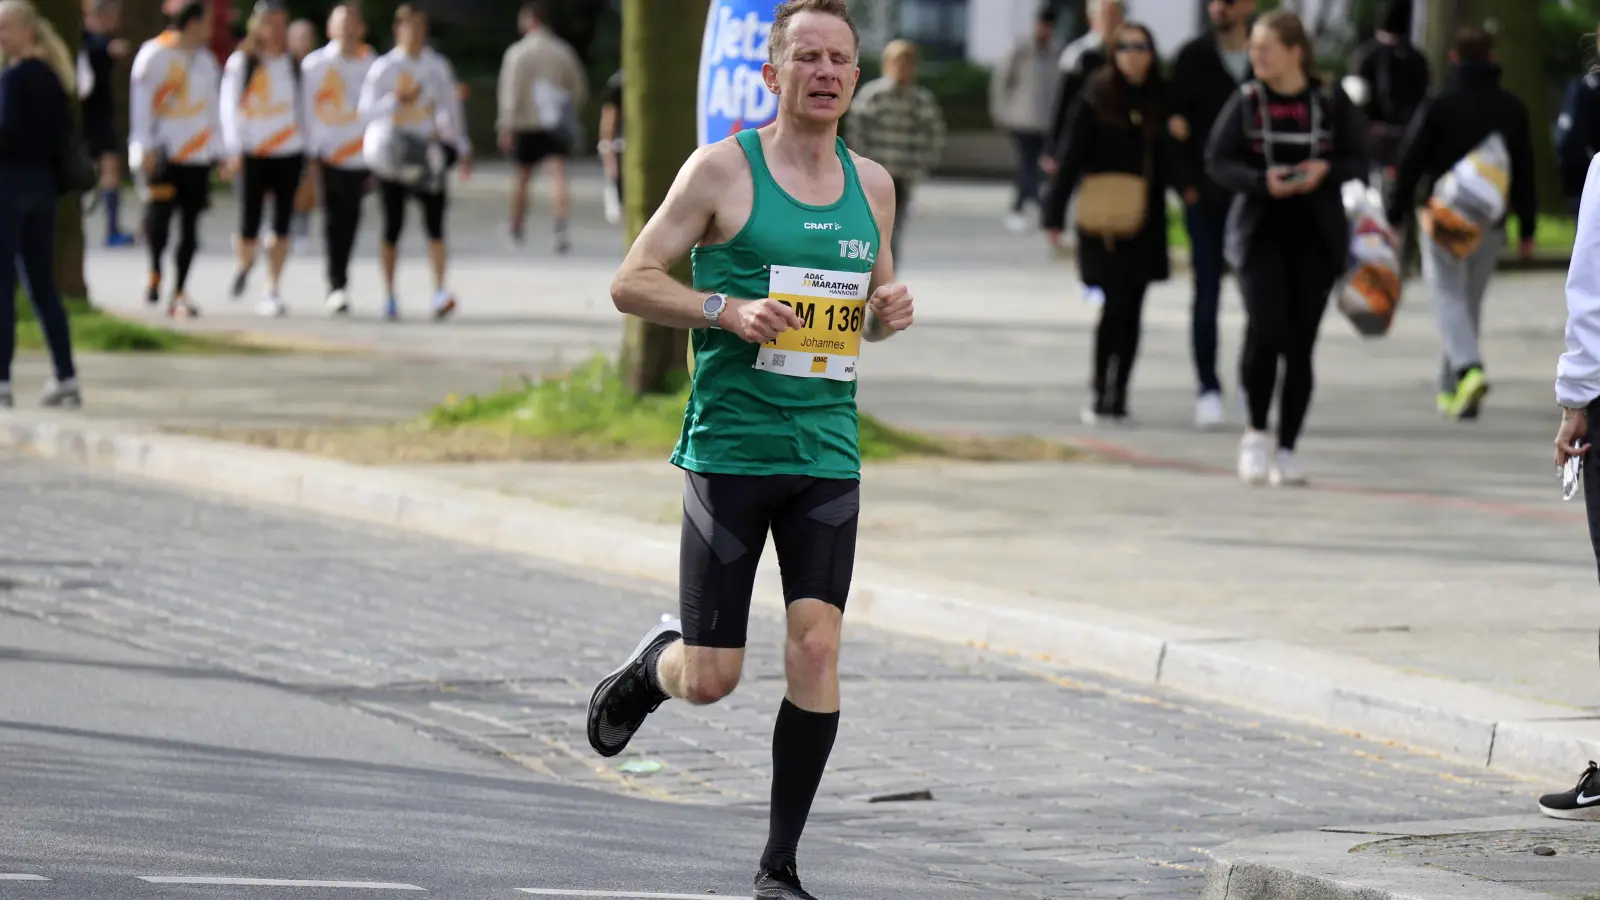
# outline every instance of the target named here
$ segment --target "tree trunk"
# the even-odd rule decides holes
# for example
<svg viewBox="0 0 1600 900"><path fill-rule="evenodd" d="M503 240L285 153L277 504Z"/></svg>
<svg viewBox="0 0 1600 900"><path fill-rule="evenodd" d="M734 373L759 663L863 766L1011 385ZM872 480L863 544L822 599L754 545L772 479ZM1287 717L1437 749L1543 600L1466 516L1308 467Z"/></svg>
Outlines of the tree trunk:
<svg viewBox="0 0 1600 900"><path fill-rule="evenodd" d="M1555 120L1543 64L1542 32L1538 4L1520 0L1479 0L1486 17L1499 23L1495 41L1496 55L1504 68L1503 86L1527 104L1531 122L1535 172L1541 211L1552 214L1565 214L1569 211L1563 199L1550 124Z"/></svg>
<svg viewBox="0 0 1600 900"><path fill-rule="evenodd" d="M84 240L81 203L78 197L69 197L62 200L59 206L55 236L55 272L58 289L63 297L88 298L88 293L84 277ZM52 23L75 59L80 45L83 25L82 7L79 0L40 0L38 7L41 14ZM77 106L75 92L72 97L75 114Z"/></svg>
<svg viewBox="0 0 1600 900"><path fill-rule="evenodd" d="M626 77L623 101L626 141L622 166L629 245L663 201L678 171L697 146L697 107L698 61L709 0L682 0L668 4L655 0L625 0L623 10L622 61ZM637 394L669 392L675 375L687 369L687 332L629 317L626 321L622 357L622 373L627 386ZM672 271L675 278L687 284L691 280L687 258Z"/></svg>

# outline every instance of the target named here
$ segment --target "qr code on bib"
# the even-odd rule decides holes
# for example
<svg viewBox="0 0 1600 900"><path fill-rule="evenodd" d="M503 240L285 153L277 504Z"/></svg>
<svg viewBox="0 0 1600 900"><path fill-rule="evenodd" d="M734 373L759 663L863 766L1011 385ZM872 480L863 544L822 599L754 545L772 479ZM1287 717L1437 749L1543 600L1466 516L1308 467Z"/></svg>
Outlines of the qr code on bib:
<svg viewBox="0 0 1600 900"><path fill-rule="evenodd" d="M771 355L771 362L773 366L781 367L786 364L786 354L780 353L776 353Z"/></svg>

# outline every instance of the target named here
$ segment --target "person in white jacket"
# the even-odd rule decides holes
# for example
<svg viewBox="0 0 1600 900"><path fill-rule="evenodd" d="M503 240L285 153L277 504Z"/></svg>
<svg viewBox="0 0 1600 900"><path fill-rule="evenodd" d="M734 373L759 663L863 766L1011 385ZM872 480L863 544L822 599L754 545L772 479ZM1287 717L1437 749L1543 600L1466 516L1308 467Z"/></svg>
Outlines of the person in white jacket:
<svg viewBox="0 0 1600 900"><path fill-rule="evenodd" d="M428 22L425 11L403 4L394 13L396 47L379 58L367 75L358 106L366 124L363 153L378 179L384 220L380 251L380 265L387 295L386 318L399 318L399 305L395 290L397 252L407 201L414 198L422 208L436 290L431 305L434 317L441 320L453 312L458 302L446 286L447 252L444 223L447 200L444 172L458 163L465 178L469 171L472 152L454 72L444 57L426 46ZM426 145L426 163L400 165L397 160L408 140ZM409 170L421 167L429 172L421 178Z"/></svg>
<svg viewBox="0 0 1600 900"><path fill-rule="evenodd" d="M273 195L271 238L268 243L268 286L256 309L263 316L280 316L287 312L279 293L280 278L291 246L290 231L295 199L303 171L306 146L300 106L300 69L287 47L288 14L278 0L258 0L250 17L246 36L224 66L220 107L228 171L241 177L241 214L236 245L239 264L231 292L236 299L242 295L254 264L267 194Z"/></svg>
<svg viewBox="0 0 1600 900"><path fill-rule="evenodd" d="M362 207L370 176L363 152L365 128L359 113L359 93L377 57L364 41L366 27L357 4L343 3L334 8L326 24L330 43L308 55L302 65L303 108L306 113L309 164L320 178L329 290L327 305L330 314L348 314L348 269L362 215Z"/></svg>
<svg viewBox="0 0 1600 900"><path fill-rule="evenodd" d="M1566 285L1568 315L1565 331L1566 351L1558 360L1554 394L1562 413L1554 446L1554 460L1558 473L1573 459L1581 468L1582 485L1591 541L1597 564L1600 568L1600 463L1589 445L1589 416L1600 403L1600 155L1590 162L1580 201L1576 235ZM1541 796L1538 804L1543 815L1561 819L1600 821L1600 769L1591 761L1573 789Z"/></svg>
<svg viewBox="0 0 1600 900"><path fill-rule="evenodd" d="M210 202L210 174L223 153L218 103L220 66L206 45L211 35L210 5L200 0L189 0L174 12L167 30L140 46L132 66L130 80L130 129L128 145L130 169L138 175L146 201L143 225L151 257L147 300L158 304L162 285L162 260L168 244L172 217L178 214L180 233L175 252L176 276L168 310L170 316L196 316L199 311L186 294L186 283L198 246L198 222Z"/></svg>

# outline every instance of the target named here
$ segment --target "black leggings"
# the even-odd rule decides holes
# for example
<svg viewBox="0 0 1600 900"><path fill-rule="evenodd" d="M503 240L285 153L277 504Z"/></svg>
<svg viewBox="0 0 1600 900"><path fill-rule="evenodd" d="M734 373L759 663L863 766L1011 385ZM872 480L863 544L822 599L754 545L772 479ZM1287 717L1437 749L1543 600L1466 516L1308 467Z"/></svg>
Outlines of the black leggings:
<svg viewBox="0 0 1600 900"><path fill-rule="evenodd" d="M349 263L360 224L363 202L369 173L364 170L346 170L325 162L320 166L327 251L327 271L330 290L342 290L347 287Z"/></svg>
<svg viewBox="0 0 1600 900"><path fill-rule="evenodd" d="M265 196L270 192L273 196L272 233L280 239L288 236L294 211L294 200L299 187L304 166L304 157L300 154L272 157L244 157L242 168L240 236L248 240L255 240L259 234L264 214Z"/></svg>
<svg viewBox="0 0 1600 900"><path fill-rule="evenodd" d="M685 645L736 649L745 647L754 582L769 530L777 553L786 605L801 599L816 599L844 610L852 579L858 526L860 482L853 479L820 479L804 475L752 475L686 473L680 556L680 614Z"/></svg>
<svg viewBox="0 0 1600 900"><path fill-rule="evenodd" d="M1094 345L1092 381L1095 413L1126 416L1129 387L1142 331L1142 314L1148 283L1137 275L1122 276L1120 272L1118 277L1103 279L1100 285L1104 299Z"/></svg>
<svg viewBox="0 0 1600 900"><path fill-rule="evenodd" d="M151 199L145 210L145 228L150 254L150 269L155 283L159 284L163 259L169 239L172 219L175 213L179 216L180 238L175 252L176 274L175 291L183 293L192 263L198 249L198 220L209 205L211 167L207 165L190 165L172 164L164 167L150 185Z"/></svg>
<svg viewBox="0 0 1600 900"><path fill-rule="evenodd" d="M430 241L439 242L444 240L444 222L447 194L442 190L436 193L411 188L401 183L387 180L379 180L383 212L383 244L391 246L398 244L403 228L407 198L416 198L423 209L426 234Z"/></svg>
<svg viewBox="0 0 1600 900"><path fill-rule="evenodd" d="M1248 398L1252 429L1265 432L1278 382L1279 359L1283 361L1282 393L1279 405L1279 448L1293 450L1303 427L1314 390L1313 357L1319 330L1338 272L1338 265L1328 258L1321 241L1314 237L1300 241L1263 240L1246 258L1238 276L1248 320L1241 362L1241 381Z"/></svg>

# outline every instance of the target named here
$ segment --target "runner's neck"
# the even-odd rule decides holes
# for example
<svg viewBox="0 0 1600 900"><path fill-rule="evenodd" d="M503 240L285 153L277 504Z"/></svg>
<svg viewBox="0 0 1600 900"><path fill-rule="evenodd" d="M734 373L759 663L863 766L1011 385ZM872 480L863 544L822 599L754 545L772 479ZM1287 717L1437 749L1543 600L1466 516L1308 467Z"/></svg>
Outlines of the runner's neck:
<svg viewBox="0 0 1600 900"><path fill-rule="evenodd" d="M771 128L763 151L770 159L807 175L820 175L833 171L836 166L838 127L836 122L810 128L799 124L786 124L780 118Z"/></svg>

